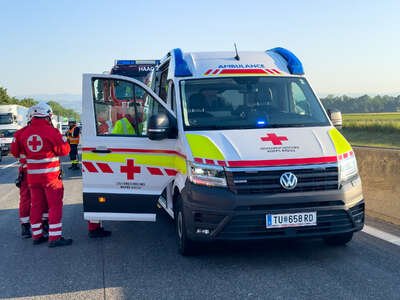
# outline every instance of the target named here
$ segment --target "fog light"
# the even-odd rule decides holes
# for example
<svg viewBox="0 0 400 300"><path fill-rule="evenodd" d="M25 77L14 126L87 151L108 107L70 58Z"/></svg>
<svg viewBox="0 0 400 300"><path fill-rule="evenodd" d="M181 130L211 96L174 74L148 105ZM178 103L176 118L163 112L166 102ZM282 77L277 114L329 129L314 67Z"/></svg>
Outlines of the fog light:
<svg viewBox="0 0 400 300"><path fill-rule="evenodd" d="M106 198L102 196L98 197L98 202L101 203L105 203L106 202Z"/></svg>
<svg viewBox="0 0 400 300"><path fill-rule="evenodd" d="M205 229L197 228L196 230L196 234L201 234L208 235L210 234L210 230L209 229Z"/></svg>

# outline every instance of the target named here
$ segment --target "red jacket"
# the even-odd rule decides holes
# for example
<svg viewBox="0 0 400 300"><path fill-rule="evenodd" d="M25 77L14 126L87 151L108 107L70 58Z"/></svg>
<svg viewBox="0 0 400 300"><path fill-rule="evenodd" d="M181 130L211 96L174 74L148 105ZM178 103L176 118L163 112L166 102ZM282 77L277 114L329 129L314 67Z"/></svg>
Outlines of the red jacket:
<svg viewBox="0 0 400 300"><path fill-rule="evenodd" d="M20 144L21 139L20 136L26 129L28 125L24 127L15 132L13 140L11 144L11 151L12 155L18 159L20 163L19 171L22 172L26 172L27 168L26 159L26 154L22 144Z"/></svg>
<svg viewBox="0 0 400 300"><path fill-rule="evenodd" d="M70 147L65 137L62 136L58 130L51 125L47 119L41 118L33 118L30 125L26 127L23 131L14 138L14 142L19 148L15 147L12 153L16 157L22 154L26 154L28 184L49 184L58 179L61 171L60 167L59 156L64 156L68 154L70 150Z"/></svg>

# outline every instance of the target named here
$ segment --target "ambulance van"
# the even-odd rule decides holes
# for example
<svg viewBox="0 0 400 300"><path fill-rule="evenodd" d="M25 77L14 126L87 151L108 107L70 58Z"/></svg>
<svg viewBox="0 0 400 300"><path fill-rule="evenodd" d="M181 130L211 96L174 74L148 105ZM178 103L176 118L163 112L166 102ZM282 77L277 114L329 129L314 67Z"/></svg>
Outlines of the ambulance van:
<svg viewBox="0 0 400 300"><path fill-rule="evenodd" d="M339 131L335 128L305 77L302 64L293 53L283 48L274 48L266 51L254 52L207 52L185 53L178 49L170 51L151 75L151 88L134 79L117 75L83 74L83 123L83 188L84 216L85 220L155 221L157 201L175 221L179 251L184 255L192 253L201 241L224 240L247 240L296 237L321 237L330 245L344 245L351 240L354 232L361 230L364 224L364 204L361 182L353 149Z"/></svg>

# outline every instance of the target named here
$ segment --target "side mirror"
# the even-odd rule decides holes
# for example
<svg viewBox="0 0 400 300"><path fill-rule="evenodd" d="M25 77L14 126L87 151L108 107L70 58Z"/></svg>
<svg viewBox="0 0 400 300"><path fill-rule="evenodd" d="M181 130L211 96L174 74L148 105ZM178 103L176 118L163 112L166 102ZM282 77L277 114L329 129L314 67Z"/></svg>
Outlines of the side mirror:
<svg viewBox="0 0 400 300"><path fill-rule="evenodd" d="M336 128L341 129L342 129L343 122L342 119L342 115L340 111L336 109L328 109L327 112L329 117L332 122L332 123Z"/></svg>
<svg viewBox="0 0 400 300"><path fill-rule="evenodd" d="M149 118L147 130L148 135L149 139L154 140L160 140L168 138L177 138L177 131L176 120L171 116L166 113L159 113L154 115Z"/></svg>

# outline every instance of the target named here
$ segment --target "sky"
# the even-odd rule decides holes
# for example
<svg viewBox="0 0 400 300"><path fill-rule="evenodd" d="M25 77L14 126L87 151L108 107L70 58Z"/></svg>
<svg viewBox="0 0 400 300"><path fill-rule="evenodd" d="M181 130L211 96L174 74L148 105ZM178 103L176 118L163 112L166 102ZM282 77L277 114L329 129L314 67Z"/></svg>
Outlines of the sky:
<svg viewBox="0 0 400 300"><path fill-rule="evenodd" d="M304 0L300 1L252 0L241 1L209 0L196 1L120 0L109 1L97 0L20 1L15 0L1 2L0 19L0 86L7 88L9 95L60 94L81 94L81 83L82 73L100 73L110 70L115 59L161 59L171 49L180 48L184 51L233 51L233 44L237 43L238 51L245 50L263 51L276 47L284 47L295 53L302 61L308 80L318 95L336 94L400 94L400 1L350 0L320 1Z"/></svg>

